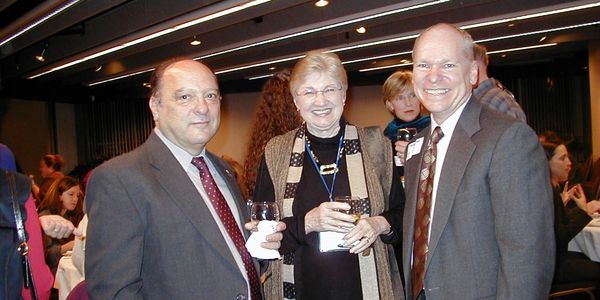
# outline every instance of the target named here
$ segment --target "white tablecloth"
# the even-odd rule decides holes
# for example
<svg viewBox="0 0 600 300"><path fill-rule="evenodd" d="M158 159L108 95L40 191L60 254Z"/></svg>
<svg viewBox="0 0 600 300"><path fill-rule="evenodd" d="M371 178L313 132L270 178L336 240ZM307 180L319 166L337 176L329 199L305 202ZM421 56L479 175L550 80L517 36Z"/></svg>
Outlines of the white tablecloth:
<svg viewBox="0 0 600 300"><path fill-rule="evenodd" d="M600 219L594 219L579 233L570 241L568 246L568 250L571 251L581 252L588 256L592 261L600 262Z"/></svg>
<svg viewBox="0 0 600 300"><path fill-rule="evenodd" d="M80 282L84 279L83 277L76 268L73 264L71 256L63 256L60 260L57 269L55 277L54 288L59 289L59 300L65 300L72 289Z"/></svg>

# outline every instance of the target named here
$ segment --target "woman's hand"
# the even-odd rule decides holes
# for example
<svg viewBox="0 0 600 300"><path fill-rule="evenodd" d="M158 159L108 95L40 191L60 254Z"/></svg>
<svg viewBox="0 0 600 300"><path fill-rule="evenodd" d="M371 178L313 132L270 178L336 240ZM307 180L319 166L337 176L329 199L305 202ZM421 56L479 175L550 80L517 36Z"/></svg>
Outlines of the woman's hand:
<svg viewBox="0 0 600 300"><path fill-rule="evenodd" d="M581 210L585 211L586 213L591 214L588 210L587 204L587 200L584 192L583 189L579 183L568 190L567 194L568 194L569 198L573 200Z"/></svg>
<svg viewBox="0 0 600 300"><path fill-rule="evenodd" d="M600 212L600 201L596 200L591 200L591 201L587 203L587 211L589 215Z"/></svg>
<svg viewBox="0 0 600 300"><path fill-rule="evenodd" d="M361 253L377 240L380 235L389 233L391 229L390 225L384 217L378 216L361 218L356 225L344 238L344 246L352 246L349 252L352 253Z"/></svg>
<svg viewBox="0 0 600 300"><path fill-rule="evenodd" d="M569 201L570 201L570 197L568 187L569 183L570 182L566 181L563 187L563 190L560 194L563 205L566 206Z"/></svg>
<svg viewBox="0 0 600 300"><path fill-rule="evenodd" d="M354 217L339 211L342 210L349 210L350 208L349 204L340 202L322 202L319 206L314 208L305 215L305 233L315 232L330 231L346 233L350 231L354 226Z"/></svg>
<svg viewBox="0 0 600 300"><path fill-rule="evenodd" d="M394 144L394 149L396 150L397 154L397 155L403 163L405 160L405 154L407 146L410 143L407 141L396 141Z"/></svg>

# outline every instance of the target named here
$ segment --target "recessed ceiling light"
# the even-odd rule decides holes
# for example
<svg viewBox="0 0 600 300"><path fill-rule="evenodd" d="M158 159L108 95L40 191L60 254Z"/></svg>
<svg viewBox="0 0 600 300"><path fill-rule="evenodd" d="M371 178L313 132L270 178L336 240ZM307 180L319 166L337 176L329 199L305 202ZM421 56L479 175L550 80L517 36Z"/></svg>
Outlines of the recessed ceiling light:
<svg viewBox="0 0 600 300"><path fill-rule="evenodd" d="M504 58L508 56L506 54L502 54L501 57Z"/></svg>
<svg viewBox="0 0 600 300"><path fill-rule="evenodd" d="M514 23L510 23L506 26L510 27L514 27L516 25Z"/></svg>
<svg viewBox="0 0 600 300"><path fill-rule="evenodd" d="M548 36L544 36L540 38L539 41L540 42L544 41L547 37Z"/></svg>
<svg viewBox="0 0 600 300"><path fill-rule="evenodd" d="M35 59L40 62L45 62L45 56L44 56L46 51L48 47L48 43L46 42L44 45L44 47L41 52L40 54L35 56Z"/></svg>
<svg viewBox="0 0 600 300"><path fill-rule="evenodd" d="M145 81L142 85L147 88L151 88L151 87L150 83L146 82Z"/></svg>
<svg viewBox="0 0 600 300"><path fill-rule="evenodd" d="M325 0L320 0L314 3L314 5L318 7L324 7L328 5L329 3L329 1Z"/></svg>
<svg viewBox="0 0 600 300"><path fill-rule="evenodd" d="M276 67L272 67L274 66L267 68L272 71L276 69Z"/></svg>
<svg viewBox="0 0 600 300"><path fill-rule="evenodd" d="M193 39L190 43L190 45L195 46L197 46L201 44L201 41L196 38L196 37L195 35Z"/></svg>
<svg viewBox="0 0 600 300"><path fill-rule="evenodd" d="M367 30L366 29L364 26L362 26L358 28L357 27L356 32L362 34L366 33Z"/></svg>
<svg viewBox="0 0 600 300"><path fill-rule="evenodd" d="M95 72L99 72L103 67L104 66L101 65L97 66L94 70Z"/></svg>

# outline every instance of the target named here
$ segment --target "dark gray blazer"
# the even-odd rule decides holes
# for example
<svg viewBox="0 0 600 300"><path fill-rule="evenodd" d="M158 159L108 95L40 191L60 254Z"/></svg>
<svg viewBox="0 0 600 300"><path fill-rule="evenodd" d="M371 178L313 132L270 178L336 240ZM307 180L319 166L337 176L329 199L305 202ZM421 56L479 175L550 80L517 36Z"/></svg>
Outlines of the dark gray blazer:
<svg viewBox="0 0 600 300"><path fill-rule="evenodd" d="M131 152L112 159L95 169L89 183L86 198L89 220L87 231L86 259L85 263L86 279L90 295L94 299L248 299L247 284L208 208L190 179L179 163L159 137L153 132L144 144ZM207 156L214 163L222 177L226 179L229 188L236 201L241 220L248 220L247 211L243 204L242 197L231 170L224 161L207 152Z"/></svg>
<svg viewBox="0 0 600 300"><path fill-rule="evenodd" d="M438 186L425 272L425 292L428 300L445 299L547 299L553 275L555 243L553 233L553 209L552 194L547 160L535 134L526 124L482 106L475 98L471 98L466 105L452 135L443 138L451 138ZM410 270L413 240L418 174L424 149L407 160L405 166L406 192L406 204L404 216L403 251L403 263L406 282L407 299L412 299ZM416 137L424 137L423 145L427 144L431 131L428 127Z"/></svg>

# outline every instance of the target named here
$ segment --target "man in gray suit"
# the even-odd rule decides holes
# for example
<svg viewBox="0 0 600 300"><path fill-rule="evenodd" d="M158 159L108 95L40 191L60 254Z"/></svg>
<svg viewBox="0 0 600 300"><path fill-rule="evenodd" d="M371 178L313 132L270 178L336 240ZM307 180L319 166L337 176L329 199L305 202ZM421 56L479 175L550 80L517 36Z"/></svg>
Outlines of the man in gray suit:
<svg viewBox="0 0 600 300"><path fill-rule="evenodd" d="M232 170L224 161L206 150L205 146L217 131L220 121L220 94L215 75L207 66L193 60L175 59L161 64L155 71L151 84L153 89L149 104L156 126L145 143L133 151L111 160L96 169L89 182L86 201L89 218L85 267L87 286L92 299L260 299L260 284L258 279L257 264L253 262L243 244L248 232L239 225L249 218ZM278 232L268 236L263 248L278 249L282 234ZM278 231L285 230L285 224L278 223ZM248 223L245 229L252 229L254 224Z"/></svg>
<svg viewBox="0 0 600 300"><path fill-rule="evenodd" d="M549 291L554 267L553 207L547 162L534 132L524 123L485 107L472 96L472 85L477 81L477 66L473 59L472 40L469 34L449 24L438 24L429 28L416 40L413 51L413 80L415 92L432 117L431 127L424 130L408 145L405 164L406 194L403 240L403 261L406 284L407 299L546 299ZM419 187L428 177L422 170L426 149L435 127L440 127L443 134L437 145L437 154L434 162L432 194L430 204L421 205ZM422 207L429 208L427 217L417 221L416 212L422 213ZM426 242L423 252L413 250L422 240ZM424 271L420 272L414 268L422 262L424 257ZM426 239L416 241L416 237L422 236L424 230Z"/></svg>

